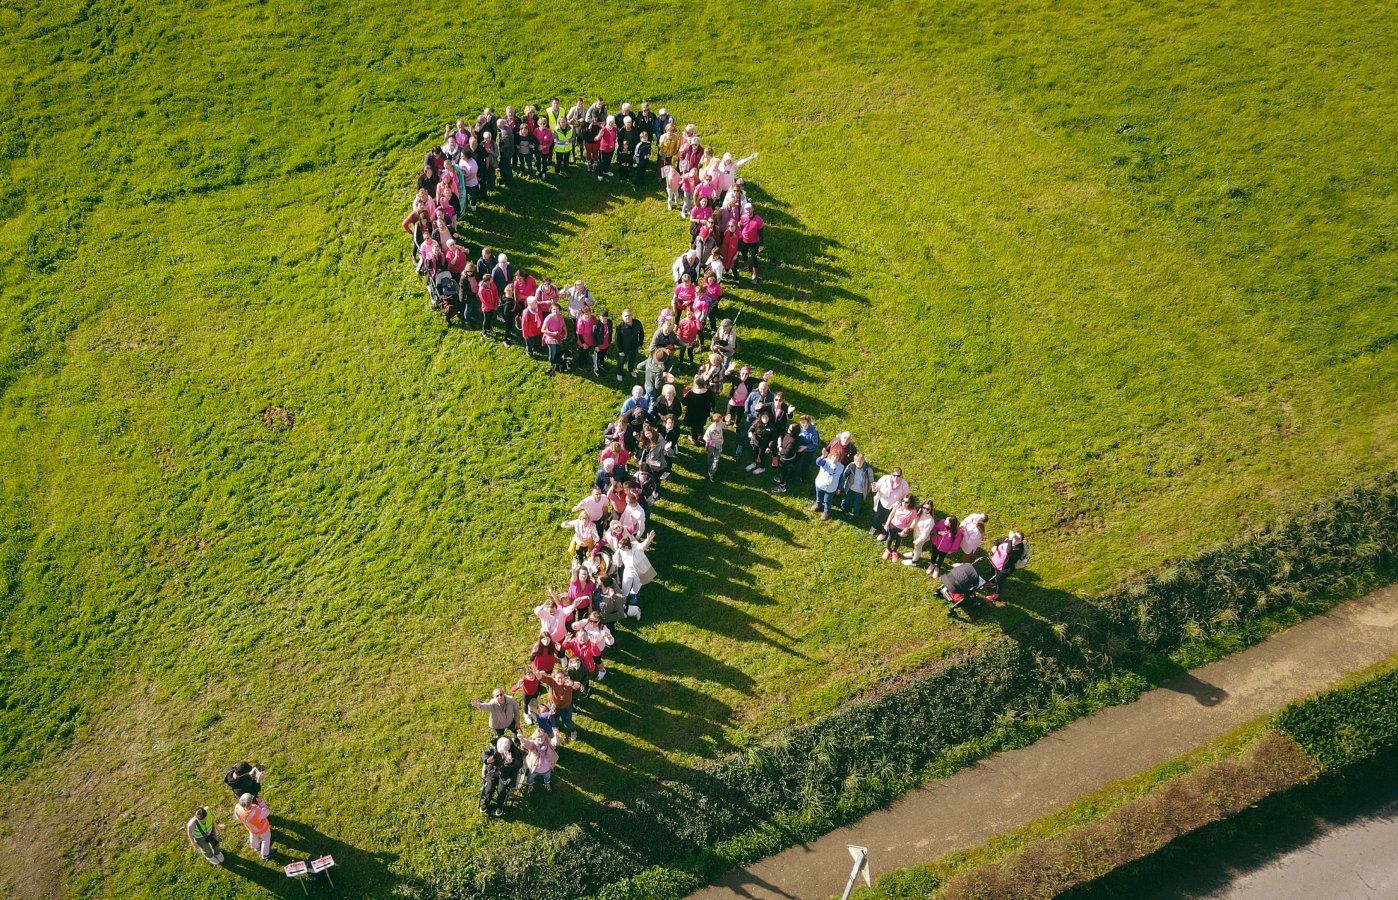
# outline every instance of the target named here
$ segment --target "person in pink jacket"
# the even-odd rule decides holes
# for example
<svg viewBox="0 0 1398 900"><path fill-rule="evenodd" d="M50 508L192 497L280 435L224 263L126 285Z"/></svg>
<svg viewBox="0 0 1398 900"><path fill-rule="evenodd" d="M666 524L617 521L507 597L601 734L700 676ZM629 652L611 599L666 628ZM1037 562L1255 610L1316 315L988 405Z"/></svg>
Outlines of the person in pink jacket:
<svg viewBox="0 0 1398 900"><path fill-rule="evenodd" d="M526 753L525 767L526 777L526 793L531 791L536 780L542 781L545 791L551 791L552 773L558 761L558 757L553 740L541 731L536 729L532 737L520 740L520 746Z"/></svg>
<svg viewBox="0 0 1398 900"><path fill-rule="evenodd" d="M911 496L904 495L890 512L886 522L885 550L881 557L887 561L897 561L899 548L903 539L910 536L917 513Z"/></svg>
<svg viewBox="0 0 1398 900"><path fill-rule="evenodd" d="M933 551L927 573L933 577L939 577L941 572L941 566L949 554L956 553L960 548L964 533L956 516L948 516L939 522L932 536Z"/></svg>
<svg viewBox="0 0 1398 900"><path fill-rule="evenodd" d="M556 305L542 321L542 338L548 357L550 374L563 372L567 365L567 357L564 351L564 344L568 335L568 328L566 320Z"/></svg>
<svg viewBox="0 0 1398 900"><path fill-rule="evenodd" d="M534 613L541 623L541 634L548 635L555 646L560 645L567 635L569 619L576 608L576 604L560 604L551 593L547 600L535 609Z"/></svg>
<svg viewBox="0 0 1398 900"><path fill-rule="evenodd" d="M604 181L604 176L609 177L615 174L611 169L611 164L616 152L618 141L617 127L614 116L608 116L605 123L601 129L598 142L599 148L599 157L596 171L598 181Z"/></svg>
<svg viewBox="0 0 1398 900"><path fill-rule="evenodd" d="M597 681L603 680L606 675L606 669L602 661L602 657L606 650L614 644L614 636L610 629L603 623L600 611L594 609L586 619L573 623L572 629L579 637L588 641L593 649L593 657L598 665L596 672Z"/></svg>

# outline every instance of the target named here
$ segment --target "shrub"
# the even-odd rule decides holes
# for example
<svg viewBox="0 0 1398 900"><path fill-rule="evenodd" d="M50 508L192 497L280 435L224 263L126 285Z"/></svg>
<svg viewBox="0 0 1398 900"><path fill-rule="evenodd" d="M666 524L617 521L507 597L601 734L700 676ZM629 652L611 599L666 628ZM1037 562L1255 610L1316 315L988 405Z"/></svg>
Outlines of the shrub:
<svg viewBox="0 0 1398 900"><path fill-rule="evenodd" d="M1359 683L1334 689L1309 700L1291 705L1278 716L1278 725L1296 741L1326 771L1333 771L1370 757L1384 750L1398 746L1398 669Z"/></svg>
<svg viewBox="0 0 1398 900"><path fill-rule="evenodd" d="M1307 781L1317 773L1314 763L1296 743L1281 733L1269 732L1240 757L1221 760L1196 770L1118 808L1097 821L1033 845L1007 859L982 866L946 882L940 897L950 900L1023 900L1054 897L1075 885L1097 878L1124 864L1152 853L1178 836L1234 814L1273 793Z"/></svg>
<svg viewBox="0 0 1398 900"><path fill-rule="evenodd" d="M620 808L598 807L589 819L542 837L506 856L461 859L447 852L429 889L441 897L525 896L541 883L568 897L606 892L607 898L680 896L701 879L799 840L812 838L880 806L921 781L930 765L950 757L968 763L967 743L982 754L1036 735L1034 723L1012 724L1047 709L1082 709L1061 699L1090 693L1100 678L1160 657L1181 645L1200 622L1242 628L1284 610L1308 616L1392 573L1395 558L1383 539L1398 527L1398 472L1372 483L1341 494L1235 543L1209 550L1069 611L1075 630L1092 635L1092 641L1061 641L1049 623L997 639L945 661L898 689L853 702L811 724L778 734L759 747L701 766L683 780L666 784ZM1210 783L1204 805L1185 795L1173 797L1174 806L1192 811L1170 827L1177 832L1253 793L1255 785L1232 776ZM1124 853L1141 855L1135 828L1119 832L1114 849L1094 865L1107 865ZM1287 761L1272 776L1294 771Z"/></svg>

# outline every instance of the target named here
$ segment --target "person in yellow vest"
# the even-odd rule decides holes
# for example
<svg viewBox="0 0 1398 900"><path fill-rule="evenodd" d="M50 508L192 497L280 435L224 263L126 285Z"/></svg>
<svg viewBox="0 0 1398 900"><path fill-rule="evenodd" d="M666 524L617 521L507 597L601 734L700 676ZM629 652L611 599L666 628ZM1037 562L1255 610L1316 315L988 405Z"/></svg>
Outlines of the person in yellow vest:
<svg viewBox="0 0 1398 900"><path fill-rule="evenodd" d="M240 798L238 803L234 808L234 817L248 830L250 847L259 853L263 860L270 859L272 840L268 809L264 800L249 793L245 793Z"/></svg>
<svg viewBox="0 0 1398 900"><path fill-rule="evenodd" d="M554 147L555 172L566 172L571 162L574 143L574 129L569 119L565 116L556 124L552 128L555 140Z"/></svg>
<svg viewBox="0 0 1398 900"><path fill-rule="evenodd" d="M200 807L195 810L194 815L187 824L186 829L187 835L191 843L204 859L212 865L220 865L224 860L224 855L220 848L218 833L224 826L220 823L214 823L207 807Z"/></svg>

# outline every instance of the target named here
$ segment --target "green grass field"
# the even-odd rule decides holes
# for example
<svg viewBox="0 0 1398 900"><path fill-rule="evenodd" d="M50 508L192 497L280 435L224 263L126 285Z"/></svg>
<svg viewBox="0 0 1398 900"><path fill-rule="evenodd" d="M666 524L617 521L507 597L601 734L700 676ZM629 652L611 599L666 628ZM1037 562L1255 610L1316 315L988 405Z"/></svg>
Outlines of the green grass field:
<svg viewBox="0 0 1398 900"><path fill-rule="evenodd" d="M594 94L665 104L722 150L762 155L748 170L769 225L769 278L737 290L743 359L776 370L789 398L831 434L847 426L878 465L903 464L918 495L1029 533L1040 586L1084 595L1262 522L1333 488L1394 465L1398 134L1398 14L1367 3L919 4L479 4L467 8L262 2L145 5L95 1L0 6L4 83L0 90L0 580L0 892L16 895L229 897L299 892L269 867L211 871L189 853L181 829L195 803L229 806L221 768L244 756L267 764L273 817L295 850L332 850L360 895L410 894L439 858L512 843L781 725L806 719L999 628L949 624L930 604L926 576L884 563L857 530L814 522L800 497L777 498L729 464L729 482L709 490L687 456L660 506L657 581L562 765L561 789L502 824L473 814L483 717L467 704L516 674L543 586L559 583L566 538L556 524L583 491L619 385L545 376L541 366L430 317L399 226L422 153L447 120L482 107ZM485 239L556 279L583 276L612 311L629 304L652 324L686 233L661 197L577 179L518 188L478 217L470 247ZM263 425L269 405L292 411L290 430Z"/></svg>

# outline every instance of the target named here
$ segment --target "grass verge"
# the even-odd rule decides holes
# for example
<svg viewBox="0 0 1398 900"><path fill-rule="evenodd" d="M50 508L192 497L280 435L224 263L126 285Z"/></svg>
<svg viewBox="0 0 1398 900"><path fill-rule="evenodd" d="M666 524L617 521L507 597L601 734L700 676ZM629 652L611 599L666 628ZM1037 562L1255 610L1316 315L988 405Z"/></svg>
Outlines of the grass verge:
<svg viewBox="0 0 1398 900"><path fill-rule="evenodd" d="M1158 876L1197 862L1199 845L1207 845L1214 859L1233 853L1229 841L1244 831L1234 820L1240 816L1264 821L1268 832L1294 830L1290 821L1297 809L1313 802L1317 791L1341 785L1352 795L1355 783L1395 783L1389 757L1398 743L1398 720L1392 712L1398 692L1398 656L1314 697L1291 705L1279 713L1146 773L1119 783L974 850L949 855L931 864L890 873L856 895L863 900L920 900L933 897L957 900L1024 900L1028 898L1141 896L1157 883Z"/></svg>
<svg viewBox="0 0 1398 900"><path fill-rule="evenodd" d="M625 804L611 804L507 857L478 856L445 862L430 885L437 895L454 897L512 894L549 871L559 871L573 892L609 898L679 896L732 866L748 862L857 818L928 778L943 775L993 751L1026 744L1089 710L1133 697L1157 676L1176 670L1171 651L1189 656L1249 642L1391 577L1395 561L1381 537L1398 522L1398 479L1391 475L1302 511L1239 542L1210 550L1049 621L1029 625L938 665L921 677L720 760ZM580 841L597 850L586 855L570 852Z"/></svg>

